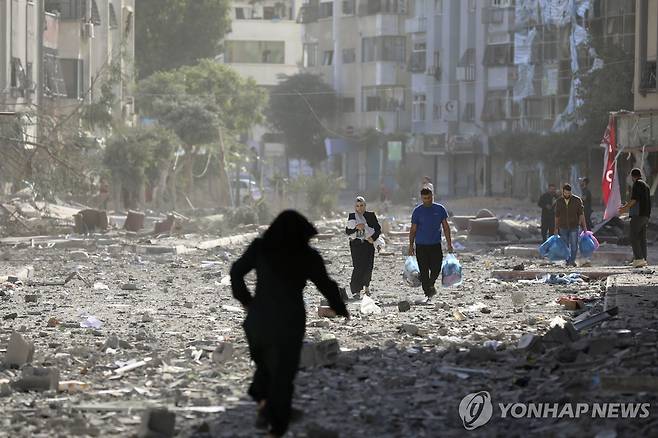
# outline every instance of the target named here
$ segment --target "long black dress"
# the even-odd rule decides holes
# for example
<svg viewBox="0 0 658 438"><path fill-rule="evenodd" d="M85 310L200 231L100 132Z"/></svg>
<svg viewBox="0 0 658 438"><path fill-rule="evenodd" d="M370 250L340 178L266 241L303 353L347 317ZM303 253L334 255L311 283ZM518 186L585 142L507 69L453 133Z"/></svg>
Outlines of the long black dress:
<svg viewBox="0 0 658 438"><path fill-rule="evenodd" d="M248 394L257 402L266 400L265 415L271 427L271 432L277 435L284 435L290 420L292 398L294 390L293 383L298 367L305 329L306 315L302 292L307 280L311 280L328 300L331 307L339 315L348 316L348 312L341 298L337 284L328 276L323 260L319 253L308 245L309 239L318 232L301 214L288 209L278 216L261 238L255 239L240 258L233 265L230 272L233 294L248 310L243 326L246 334L252 359L257 366ZM257 281L255 295L251 295L244 281L244 276L253 269L257 270Z"/></svg>

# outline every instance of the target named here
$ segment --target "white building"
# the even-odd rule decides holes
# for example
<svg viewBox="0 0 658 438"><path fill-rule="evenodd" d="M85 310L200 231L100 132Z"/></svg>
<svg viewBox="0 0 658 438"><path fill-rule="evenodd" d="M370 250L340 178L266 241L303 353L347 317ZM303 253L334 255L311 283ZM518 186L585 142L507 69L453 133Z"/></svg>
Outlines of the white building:
<svg viewBox="0 0 658 438"><path fill-rule="evenodd" d="M244 77L253 78L258 85L268 89L278 84L282 76L294 75L299 73L302 60L302 26L296 21L299 9L294 1L283 1L265 0L257 2L239 1L233 3L231 31L224 39L224 52L218 57L219 61L229 65ZM247 142L250 146L261 158L260 175L253 175L262 181L278 173L287 173L284 146L278 134L269 132L269 127L256 125L249 134Z"/></svg>

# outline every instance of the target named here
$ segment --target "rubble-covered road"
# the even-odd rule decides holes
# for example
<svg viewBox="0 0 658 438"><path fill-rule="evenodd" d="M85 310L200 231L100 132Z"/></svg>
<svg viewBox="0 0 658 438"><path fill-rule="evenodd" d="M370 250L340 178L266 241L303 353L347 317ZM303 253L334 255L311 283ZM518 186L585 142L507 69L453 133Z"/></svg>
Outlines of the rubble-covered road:
<svg viewBox="0 0 658 438"><path fill-rule="evenodd" d="M401 276L406 237L394 238L376 259L372 291L382 313L361 315L359 302L350 302L351 321L317 317L321 296L311 285L307 286L308 342L337 339L341 351L335 358L322 349L304 359L308 366L297 375L295 404L305 415L290 428L289 437L406 437L487 436L656 436L658 428L655 405L658 388L657 354L658 322L636 318L622 307L618 316L592 328L574 332L569 322L584 310L603 311L606 277L556 286L536 281L503 281L492 278L491 271L516 269L561 271L535 260L507 257L494 245L468 245L458 254L464 269L464 283L457 288L441 289L431 306L416 304L423 292L405 285ZM33 367L56 369L60 375L56 391L30 379L23 363L10 368L6 354L0 381L2 436L137 436L145 409L165 406L176 415L176 435L185 436L253 437L260 433L253 427L255 407L244 395L252 372L241 324L244 314L232 297L227 275L231 263L243 248L241 244L179 254L135 254L134 242L124 236L115 244L93 246L84 250L41 247L3 247L0 273L15 274L25 266L34 266L32 277L16 284L5 282L0 303L0 346L19 356L23 353L17 335L34 344ZM651 403L649 418L630 419L556 418L501 418L498 403L532 402L569 403L617 402ZM349 249L338 225L320 231L327 237L313 242L327 260L329 273L345 287L351 271ZM490 423L468 433L457 410L464 395L484 390L489 391L495 407ZM564 296L576 296L580 310L572 311L555 301ZM655 279L650 270L632 277L640 286ZM595 267L586 270L619 272L619 268ZM398 303L407 300L411 310L400 312ZM544 337L552 321L560 324Z"/></svg>

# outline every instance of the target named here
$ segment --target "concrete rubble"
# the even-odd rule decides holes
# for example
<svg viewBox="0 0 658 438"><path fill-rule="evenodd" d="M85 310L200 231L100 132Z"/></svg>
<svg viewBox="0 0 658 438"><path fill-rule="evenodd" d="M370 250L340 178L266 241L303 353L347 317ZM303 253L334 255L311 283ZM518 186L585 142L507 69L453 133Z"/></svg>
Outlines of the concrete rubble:
<svg viewBox="0 0 658 438"><path fill-rule="evenodd" d="M577 269L587 280L563 285L535 281L547 274L571 274L561 265L503 253L503 245L457 239L465 247L457 252L465 278L461 287L440 288L431 305L421 305L422 290L406 286L401 276L406 247L405 220L388 219L387 255L377 254L368 307L376 306L380 312L361 313L362 301L349 300L351 320L321 316L322 297L310 282L304 295L308 313L306 337L296 384L295 406L306 413L291 429L290 436L302 437L421 436L465 436L457 410L463 396L481 390L489 391L496 402L651 402L654 415L658 382L656 367L658 328L654 313L658 305L658 275L617 265ZM16 315L0 321L1 370L0 374L3 432L10 436L68 435L115 436L203 436L256 437L253 421L256 406L245 396L253 371L242 327L244 311L232 298L227 277L231 264L258 231L249 230L238 236L170 232L154 237L147 224L142 235L115 229L86 239L63 236L0 240L0 251L11 250L11 257L0 262L0 275L15 276L25 268L25 259L33 267L29 278L8 286L0 302L0 315ZM519 431L544 436L593 436L613 430L616 436L648 436L656 430L655 419L618 420L494 419L480 430L484 436L519 436ZM318 226L329 237L312 243L328 261L327 270L343 287L348 286L351 261L341 218ZM498 239L508 237L518 214L512 218L498 217ZM562 297L587 297L572 311L557 302ZM97 328L79 325L92 317L103 323ZM455 211L471 221L478 211ZM166 252L140 251L150 247L172 248ZM531 226L521 216L519 230ZM72 272L77 274L67 284L62 281ZM255 276L246 279L253 288Z"/></svg>

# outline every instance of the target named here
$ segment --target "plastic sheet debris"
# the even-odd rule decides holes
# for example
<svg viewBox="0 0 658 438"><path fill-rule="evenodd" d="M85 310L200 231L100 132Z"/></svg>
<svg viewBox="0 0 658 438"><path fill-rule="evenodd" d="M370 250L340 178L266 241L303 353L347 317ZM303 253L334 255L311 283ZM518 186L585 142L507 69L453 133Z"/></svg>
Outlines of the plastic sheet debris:
<svg viewBox="0 0 658 438"><path fill-rule="evenodd" d="M541 256L547 258L552 261L564 261L568 259L570 255L569 248L561 237L557 235L553 235L546 240L539 248L539 252Z"/></svg>
<svg viewBox="0 0 658 438"><path fill-rule="evenodd" d="M546 284L555 285L565 285L580 284L585 283L585 277L580 274L576 273L569 274L548 274L542 278L541 282Z"/></svg>
<svg viewBox="0 0 658 438"><path fill-rule="evenodd" d="M421 285L419 268L416 257L412 256L408 256L405 261L403 277L407 284L411 287L420 287Z"/></svg>
<svg viewBox="0 0 658 438"><path fill-rule="evenodd" d="M586 258L590 258L596 249L597 250L599 247L599 242L591 231L586 231L581 233L579 239L579 247L582 257Z"/></svg>
<svg viewBox="0 0 658 438"><path fill-rule="evenodd" d="M369 295L364 295L364 296L361 302L360 309L361 314L366 315L374 314L378 314L382 313L382 310Z"/></svg>
<svg viewBox="0 0 658 438"><path fill-rule="evenodd" d="M454 254L448 254L444 260L442 266L441 270L442 282L443 287L459 286L462 282L462 268L457 258Z"/></svg>
<svg viewBox="0 0 658 438"><path fill-rule="evenodd" d="M88 316L86 316L86 318L81 322L80 323L80 327L83 328L88 328L99 329L102 327L103 323L99 319L92 315Z"/></svg>

